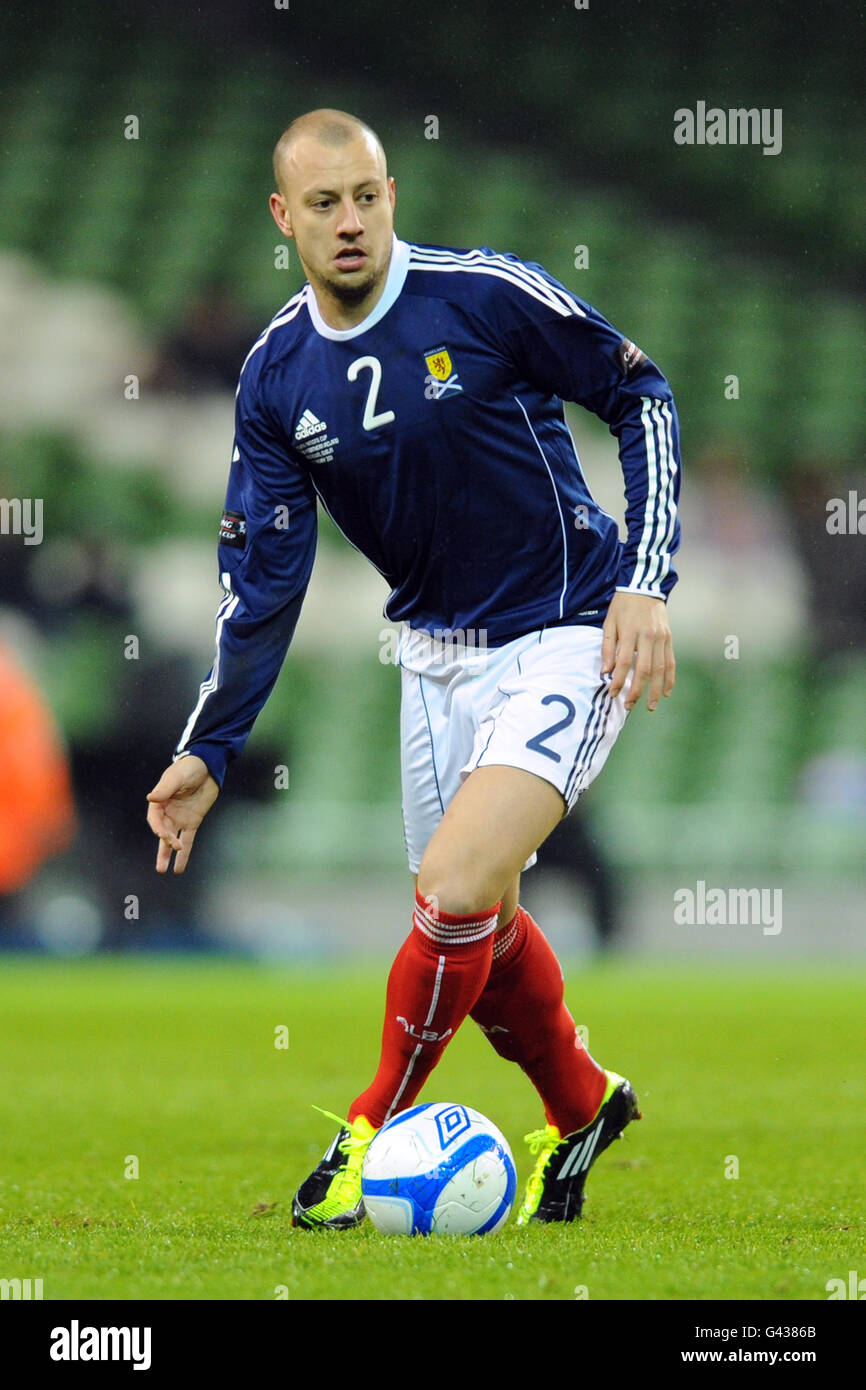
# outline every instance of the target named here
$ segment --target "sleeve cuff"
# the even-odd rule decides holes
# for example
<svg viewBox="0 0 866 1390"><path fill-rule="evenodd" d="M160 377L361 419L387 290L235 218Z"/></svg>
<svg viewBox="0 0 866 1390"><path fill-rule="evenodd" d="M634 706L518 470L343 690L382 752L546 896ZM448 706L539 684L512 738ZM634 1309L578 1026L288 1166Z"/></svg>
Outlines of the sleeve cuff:
<svg viewBox="0 0 866 1390"><path fill-rule="evenodd" d="M668 597L660 588L652 586L620 585L615 586L615 592L631 593L659 599L666 602Z"/></svg>
<svg viewBox="0 0 866 1390"><path fill-rule="evenodd" d="M172 762L176 762L181 758L187 756L195 756L201 759L207 767L208 771L221 790L224 781L229 759L225 748L219 744L193 744L176 752L172 755Z"/></svg>

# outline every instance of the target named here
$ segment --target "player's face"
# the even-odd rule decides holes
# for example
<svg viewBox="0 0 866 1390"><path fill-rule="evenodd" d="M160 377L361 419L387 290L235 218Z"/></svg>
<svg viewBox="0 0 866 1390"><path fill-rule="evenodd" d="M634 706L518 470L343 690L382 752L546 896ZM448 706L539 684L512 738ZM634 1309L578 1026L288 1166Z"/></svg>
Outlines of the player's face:
<svg viewBox="0 0 866 1390"><path fill-rule="evenodd" d="M309 136L298 139L284 163L282 181L284 193L271 195L271 210L282 231L295 239L301 261L325 315L330 307L339 319L359 322L373 306L383 287L391 255L395 196L394 180L387 177L383 156L374 141L360 133L352 142L332 148Z"/></svg>

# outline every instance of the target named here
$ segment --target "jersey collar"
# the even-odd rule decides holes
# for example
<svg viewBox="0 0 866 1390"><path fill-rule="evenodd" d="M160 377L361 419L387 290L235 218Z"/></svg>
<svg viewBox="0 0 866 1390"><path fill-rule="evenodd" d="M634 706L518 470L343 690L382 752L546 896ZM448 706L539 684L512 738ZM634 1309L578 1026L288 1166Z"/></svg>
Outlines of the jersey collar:
<svg viewBox="0 0 866 1390"><path fill-rule="evenodd" d="M383 293L369 315L354 327L344 330L337 330L326 324L321 315L312 287L308 284L306 292L307 306L313 326L321 336L336 341L345 341L356 337L366 332L382 319L396 301L404 285L408 271L410 248L394 234L390 261Z"/></svg>

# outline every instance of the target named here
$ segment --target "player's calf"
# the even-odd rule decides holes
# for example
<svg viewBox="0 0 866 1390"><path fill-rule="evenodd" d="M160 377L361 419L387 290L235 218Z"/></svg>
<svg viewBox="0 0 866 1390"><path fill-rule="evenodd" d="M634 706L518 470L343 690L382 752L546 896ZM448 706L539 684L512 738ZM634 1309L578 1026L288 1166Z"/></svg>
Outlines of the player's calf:
<svg viewBox="0 0 866 1390"><path fill-rule="evenodd" d="M477 1000L487 980L492 959L493 939L500 908L499 900L477 913L462 915L445 913L417 893L412 930L398 953L388 978L380 1063L371 1086L354 1100L348 1116L364 1115L377 1127L398 1111L410 1107L450 1041Z"/></svg>

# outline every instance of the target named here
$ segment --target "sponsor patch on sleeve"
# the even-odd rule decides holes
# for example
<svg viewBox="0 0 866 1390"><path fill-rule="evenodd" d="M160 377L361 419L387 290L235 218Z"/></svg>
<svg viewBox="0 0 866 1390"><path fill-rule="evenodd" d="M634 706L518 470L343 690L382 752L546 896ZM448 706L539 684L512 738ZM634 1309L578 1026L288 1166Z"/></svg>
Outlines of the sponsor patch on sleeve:
<svg viewBox="0 0 866 1390"><path fill-rule="evenodd" d="M623 339L618 350L618 356L621 367L626 376L641 369L646 363L648 359L635 343L627 339Z"/></svg>
<svg viewBox="0 0 866 1390"><path fill-rule="evenodd" d="M221 517L219 536L220 543L240 549L244 549L246 544L246 520L244 515L226 510Z"/></svg>

